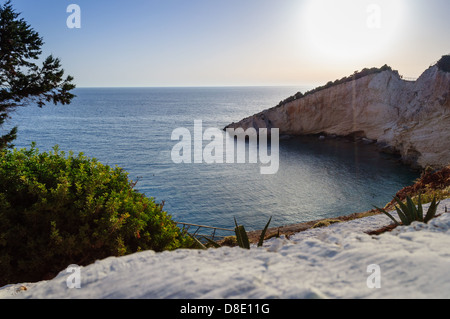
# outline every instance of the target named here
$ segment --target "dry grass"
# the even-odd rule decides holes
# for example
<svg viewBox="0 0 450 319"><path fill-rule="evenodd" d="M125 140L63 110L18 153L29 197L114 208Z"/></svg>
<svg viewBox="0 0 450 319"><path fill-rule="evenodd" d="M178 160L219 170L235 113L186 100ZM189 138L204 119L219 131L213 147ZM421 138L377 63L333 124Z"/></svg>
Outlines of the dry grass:
<svg viewBox="0 0 450 319"><path fill-rule="evenodd" d="M425 170L421 177L412 185L404 188L397 192L395 196L401 200L405 200L407 196L410 196L417 205L417 201L418 195L421 194L422 203L431 202L434 196L438 201L450 197L450 165L441 170L434 172L430 170ZM385 210L390 210L395 209L396 202L394 199L385 206Z"/></svg>

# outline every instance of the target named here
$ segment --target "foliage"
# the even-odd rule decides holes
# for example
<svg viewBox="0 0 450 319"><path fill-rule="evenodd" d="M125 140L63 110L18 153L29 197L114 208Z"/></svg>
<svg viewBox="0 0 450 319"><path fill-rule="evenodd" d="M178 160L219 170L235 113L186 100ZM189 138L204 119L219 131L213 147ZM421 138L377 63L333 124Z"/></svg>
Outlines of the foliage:
<svg viewBox="0 0 450 319"><path fill-rule="evenodd" d="M240 225L238 225L236 219L235 220L235 226L236 240L239 247L246 249L250 249L250 242L246 231L244 226ZM263 244L266 232L271 221L272 217L271 217L263 230L260 235L260 237L258 243L258 247L261 247Z"/></svg>
<svg viewBox="0 0 450 319"><path fill-rule="evenodd" d="M8 0L6 4L0 5L0 127L9 118L8 114L16 107L36 103L40 108L49 102L56 104L69 104L74 96L70 91L75 88L72 76L64 77L64 71L61 67L60 60L51 55L44 59L41 67L34 63L40 58L43 39L23 19L19 18L20 14L15 12ZM11 142L16 138L17 132L16 126L0 138L0 149L12 146Z"/></svg>
<svg viewBox="0 0 450 319"><path fill-rule="evenodd" d="M128 174L120 168L112 168L82 154L74 156L72 152L67 156L56 147L50 153L40 153L33 144L30 149L14 150L4 150L0 152L0 286L8 283L41 280L46 277L55 275L70 264L87 265L97 260L111 256L120 256L144 250L164 251L192 245L192 241L184 235L163 209L163 205L156 204L153 198L148 198L134 189L135 183L128 179Z"/></svg>
<svg viewBox="0 0 450 319"><path fill-rule="evenodd" d="M338 220L332 219L327 219L317 222L314 226L313 224L312 228L319 228L326 227L330 226L330 225L335 223L339 223L342 221Z"/></svg>
<svg viewBox="0 0 450 319"><path fill-rule="evenodd" d="M440 70L446 72L450 72L450 55L445 55L438 61L437 65Z"/></svg>
<svg viewBox="0 0 450 319"><path fill-rule="evenodd" d="M412 197L413 202L417 205L418 204L419 196L421 197L422 203L427 203L432 202L433 199L440 200L448 198L450 198L450 186L447 187L443 189L431 189L427 188L425 189L425 193Z"/></svg>
<svg viewBox="0 0 450 319"><path fill-rule="evenodd" d="M189 236L193 242L192 248L199 249L207 249L207 248L198 238L191 234L187 232L186 231L187 236ZM207 241L209 239L205 237Z"/></svg>
<svg viewBox="0 0 450 319"><path fill-rule="evenodd" d="M408 195L406 199L406 204L402 202L399 198L395 197L395 199L399 206L395 208L400 219L402 224L406 226L411 224L412 222L417 221L427 223L433 218L435 217L437 209L439 203L436 203L436 198L433 199L427 212L424 217L421 196L419 195L417 207ZM390 214L384 209L375 207L380 211L387 215L391 219L392 219L397 226L401 224Z"/></svg>
<svg viewBox="0 0 450 319"><path fill-rule="evenodd" d="M376 74L385 71L390 71L396 73L400 77L398 71L394 70L387 65L385 65L380 68L369 68L371 69L366 68L360 71L355 71L352 76L344 77L334 81L329 81L326 85L318 87L304 93L299 92L292 96L280 102L276 107L279 107L295 100L300 99L307 96L329 88L338 85L350 82L372 74Z"/></svg>
<svg viewBox="0 0 450 319"><path fill-rule="evenodd" d="M228 246L232 247L237 246L237 241L236 236L227 236L220 242L220 246L222 247L224 246Z"/></svg>
<svg viewBox="0 0 450 319"><path fill-rule="evenodd" d="M236 228L235 226L235 231L237 242L239 247L245 249L250 249L250 243L244 226L242 225L238 225L235 219Z"/></svg>
<svg viewBox="0 0 450 319"><path fill-rule="evenodd" d="M258 243L258 247L262 247L263 245L264 240L265 236L266 233L269 225L271 221L272 217L271 216L268 222L265 226L265 227L262 232L259 239Z"/></svg>
<svg viewBox="0 0 450 319"><path fill-rule="evenodd" d="M411 197L414 203L418 205L418 196L421 195L422 203L427 203L431 202L433 198L440 200L450 197L450 166L448 166L436 171L431 168L426 168L418 180L417 179L413 185L405 187L396 193L395 197L396 197L403 201L406 200L407 196ZM393 209L397 202L394 199L384 207L388 210Z"/></svg>

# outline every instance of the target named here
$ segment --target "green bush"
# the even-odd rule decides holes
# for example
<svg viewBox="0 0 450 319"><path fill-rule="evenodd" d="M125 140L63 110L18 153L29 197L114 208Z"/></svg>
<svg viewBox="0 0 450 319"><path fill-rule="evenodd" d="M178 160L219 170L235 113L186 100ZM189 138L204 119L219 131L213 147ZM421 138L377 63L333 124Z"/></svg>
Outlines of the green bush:
<svg viewBox="0 0 450 319"><path fill-rule="evenodd" d="M191 246L192 242L176 225L160 204L156 204L153 198L148 198L134 189L135 183L128 179L128 174L120 168L112 168L82 154L74 156L72 152L67 156L56 147L50 153L40 153L33 144L30 150L26 149L0 152L0 286L10 283L42 280L44 278L51 278L70 264L85 265L110 256L120 256L144 250L162 251Z"/></svg>

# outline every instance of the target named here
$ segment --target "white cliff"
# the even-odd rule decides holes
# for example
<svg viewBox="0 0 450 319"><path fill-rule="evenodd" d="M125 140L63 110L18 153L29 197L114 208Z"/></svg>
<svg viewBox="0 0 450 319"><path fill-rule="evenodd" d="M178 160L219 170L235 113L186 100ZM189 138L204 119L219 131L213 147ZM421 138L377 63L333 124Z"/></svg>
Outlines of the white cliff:
<svg viewBox="0 0 450 319"><path fill-rule="evenodd" d="M377 141L379 145L394 150L400 154L405 162L420 167L431 166L437 168L444 167L450 163L450 73L442 71L435 65L426 70L415 82L402 80L396 71L387 70L344 83L338 84L280 105L249 117L237 123L230 124L227 128L280 128L280 134L291 135L302 135L319 134L345 136L355 136Z"/></svg>

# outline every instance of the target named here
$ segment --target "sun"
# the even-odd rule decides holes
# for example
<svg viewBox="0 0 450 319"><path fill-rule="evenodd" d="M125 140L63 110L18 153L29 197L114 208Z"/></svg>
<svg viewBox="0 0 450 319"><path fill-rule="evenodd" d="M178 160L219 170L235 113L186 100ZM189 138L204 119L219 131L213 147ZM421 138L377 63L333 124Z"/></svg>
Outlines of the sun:
<svg viewBox="0 0 450 319"><path fill-rule="evenodd" d="M302 8L301 26L306 45L311 54L317 57L329 59L336 61L342 60L353 61L363 59L381 54L393 46L398 37L404 14L405 7L404 0L309 0Z"/></svg>

